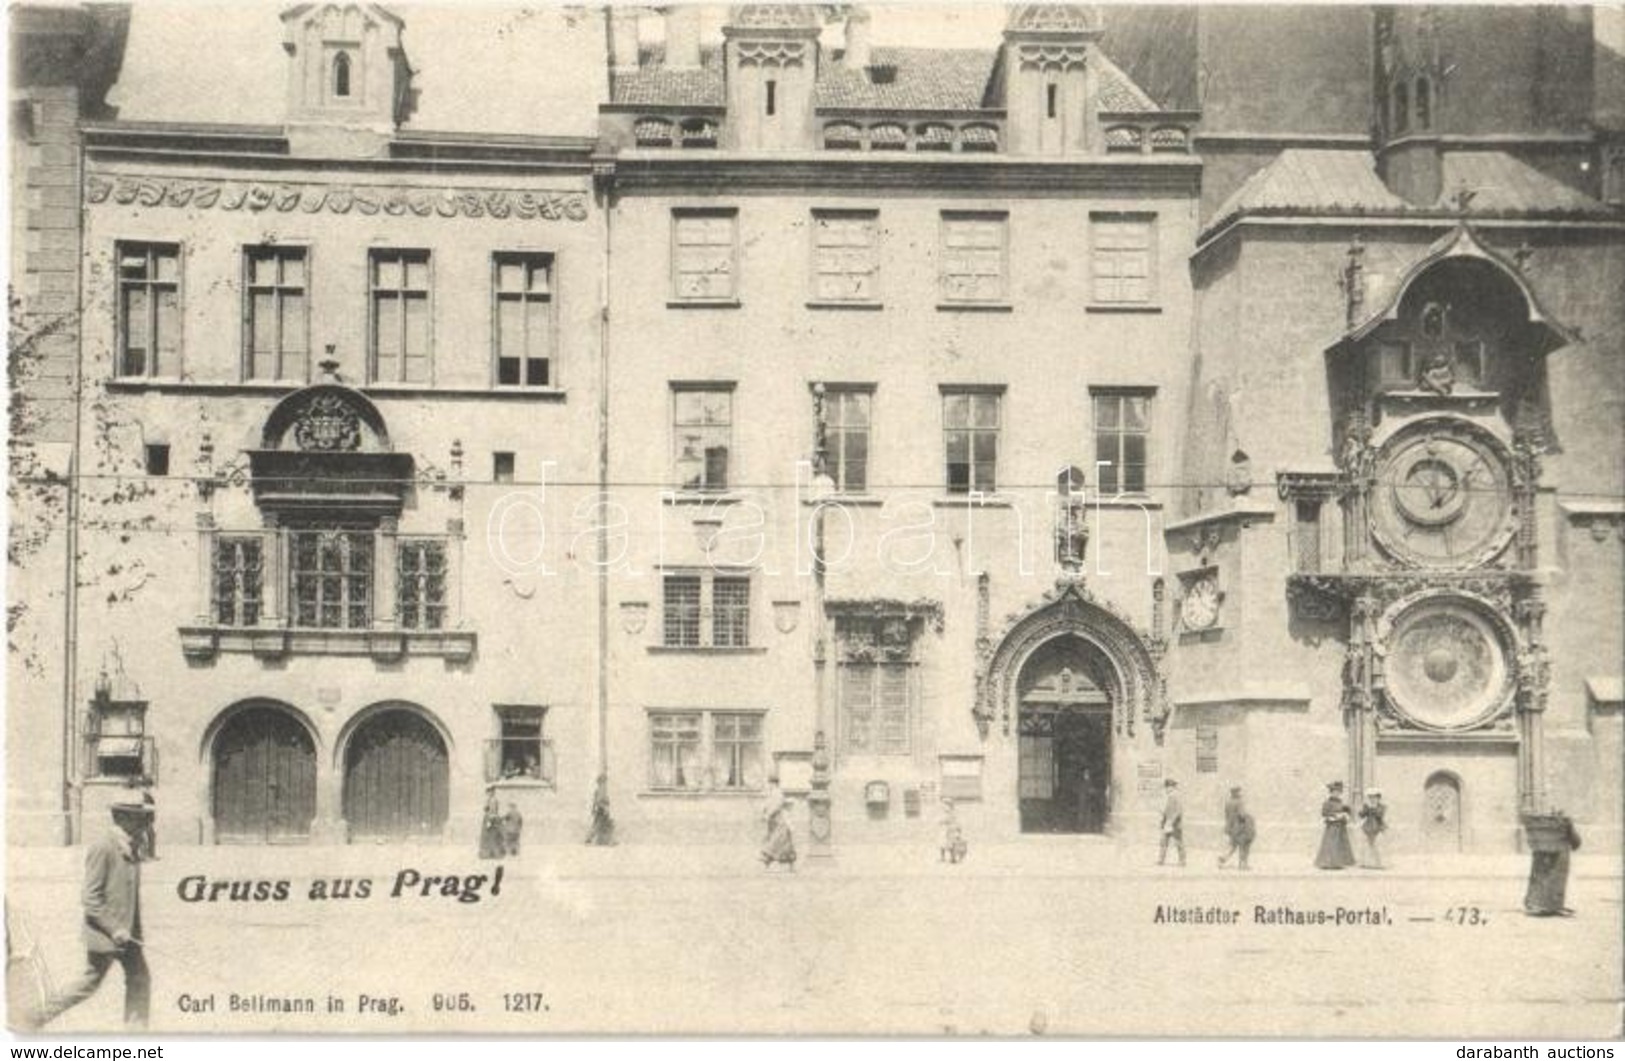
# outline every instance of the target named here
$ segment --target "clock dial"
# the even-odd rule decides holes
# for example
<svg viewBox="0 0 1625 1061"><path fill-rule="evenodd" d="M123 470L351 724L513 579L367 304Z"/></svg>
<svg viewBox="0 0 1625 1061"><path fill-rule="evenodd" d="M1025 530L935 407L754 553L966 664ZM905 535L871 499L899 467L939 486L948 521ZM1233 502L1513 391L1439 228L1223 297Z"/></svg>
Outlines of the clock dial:
<svg viewBox="0 0 1625 1061"><path fill-rule="evenodd" d="M1396 558L1415 565L1446 567L1486 561L1505 544L1513 529L1508 470L1493 441L1468 428L1435 425L1426 430L1409 432L1392 442L1381 465L1373 498L1373 521L1380 543Z"/></svg>
<svg viewBox="0 0 1625 1061"><path fill-rule="evenodd" d="M1207 630L1216 624L1219 614L1220 596L1216 579L1210 576L1196 580L1188 587L1181 606L1181 620L1186 628L1192 630Z"/></svg>
<svg viewBox="0 0 1625 1061"><path fill-rule="evenodd" d="M1453 729L1476 724L1494 712L1509 693L1509 679L1504 648L1493 626L1472 608L1452 601L1434 601L1413 607L1399 617L1388 640L1385 685L1390 703L1401 713L1426 728Z"/></svg>

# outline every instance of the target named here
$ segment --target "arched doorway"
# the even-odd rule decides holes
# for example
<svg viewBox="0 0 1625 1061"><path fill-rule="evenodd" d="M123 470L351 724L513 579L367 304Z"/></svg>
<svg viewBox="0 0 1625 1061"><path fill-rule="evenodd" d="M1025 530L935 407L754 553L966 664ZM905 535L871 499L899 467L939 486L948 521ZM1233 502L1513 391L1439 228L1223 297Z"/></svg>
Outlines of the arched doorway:
<svg viewBox="0 0 1625 1061"><path fill-rule="evenodd" d="M1439 853L1458 853L1462 847L1462 793L1460 779L1448 771L1439 771L1429 776L1424 787L1424 807L1423 840L1427 850Z"/></svg>
<svg viewBox="0 0 1625 1061"><path fill-rule="evenodd" d="M1110 813L1109 799L1112 763L1112 703L1109 694L1109 665L1098 648L1080 637L1061 635L1039 647L1022 667L1018 680L1018 779L1021 831L1031 833L1103 833Z"/></svg>
<svg viewBox="0 0 1625 1061"><path fill-rule="evenodd" d="M351 840L403 839L439 836L449 815L449 771L447 745L437 728L417 710L406 706L389 706L378 709L358 723L345 745L343 807Z"/></svg>
<svg viewBox="0 0 1625 1061"><path fill-rule="evenodd" d="M212 741L212 809L216 843L258 843L301 842L308 839L316 812L316 745L308 728L286 706L264 701L241 708L226 717Z"/></svg>

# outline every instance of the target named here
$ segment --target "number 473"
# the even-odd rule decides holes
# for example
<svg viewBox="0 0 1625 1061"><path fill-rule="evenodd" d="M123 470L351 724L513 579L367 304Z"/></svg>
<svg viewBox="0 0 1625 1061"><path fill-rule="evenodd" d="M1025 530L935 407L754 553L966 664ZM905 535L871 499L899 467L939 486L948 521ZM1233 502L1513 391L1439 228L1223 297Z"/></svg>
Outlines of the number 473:
<svg viewBox="0 0 1625 1061"><path fill-rule="evenodd" d="M1464 926L1474 926L1488 924L1488 919L1478 906L1457 906L1447 909L1443 919Z"/></svg>

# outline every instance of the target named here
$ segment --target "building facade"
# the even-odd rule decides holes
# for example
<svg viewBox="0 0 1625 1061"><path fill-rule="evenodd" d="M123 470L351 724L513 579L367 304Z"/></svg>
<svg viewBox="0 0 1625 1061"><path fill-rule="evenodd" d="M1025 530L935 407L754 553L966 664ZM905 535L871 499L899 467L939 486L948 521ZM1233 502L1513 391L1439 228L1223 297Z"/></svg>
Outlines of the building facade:
<svg viewBox="0 0 1625 1061"><path fill-rule="evenodd" d="M1216 841L1228 787L1247 788L1266 848L1308 847L1326 781L1384 789L1398 847L1434 853L1514 850L1522 815L1561 806L1617 844L1620 795L1624 231L1616 136L1618 59L1588 9L1505 9L1293 11L1021 5L997 12L980 47L887 44L882 16L793 5L504 13L355 4L211 11L221 48L241 61L179 69L164 59L193 28L143 7L51 29L98 55L50 170L13 170L70 188L77 215L43 186L13 230L55 205L83 249L59 282L44 242L13 271L75 292L71 394L57 480L13 497L14 521L60 499L78 542L53 539L12 566L47 588L23 626L39 646L63 628L69 651L22 668L14 625L12 689L54 709L8 714L13 834L58 841L131 784L157 793L172 843L470 841L488 797L520 805L531 836L580 843L601 776L625 842L753 843L764 801L797 800L815 854L862 842L929 843L949 799L968 833L992 842L1058 834L1097 844L1153 843L1166 780L1182 784L1193 843ZM1281 92L1313 75L1325 92Z"/></svg>

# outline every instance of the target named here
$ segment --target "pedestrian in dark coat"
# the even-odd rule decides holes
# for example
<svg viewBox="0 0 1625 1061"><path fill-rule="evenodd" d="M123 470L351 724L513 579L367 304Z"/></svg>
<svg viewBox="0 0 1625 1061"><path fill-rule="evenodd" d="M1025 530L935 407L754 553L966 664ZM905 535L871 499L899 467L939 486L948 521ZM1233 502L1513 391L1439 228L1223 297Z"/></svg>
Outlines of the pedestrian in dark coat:
<svg viewBox="0 0 1625 1061"><path fill-rule="evenodd" d="M944 798L942 802L943 808L943 836L938 860L958 864L968 852L968 845L965 839L963 829L958 820L955 804L951 798Z"/></svg>
<svg viewBox="0 0 1625 1061"><path fill-rule="evenodd" d="M1182 832L1183 810L1178 791L1178 782L1170 778L1165 781L1166 798L1161 820L1161 838L1158 865L1164 865L1170 843L1176 848L1180 867L1186 865L1186 855Z"/></svg>
<svg viewBox="0 0 1625 1061"><path fill-rule="evenodd" d="M48 1000L34 1019L35 1027L43 1025L94 994L115 961L122 967L125 981L125 1024L133 1030L147 1026L150 997L150 975L143 952L140 887L140 844L154 817L153 804L132 799L112 804L113 830L87 848L82 897L87 966L78 978Z"/></svg>
<svg viewBox="0 0 1625 1061"><path fill-rule="evenodd" d="M1233 786L1224 808L1225 824L1225 834L1229 843L1229 850L1217 860L1220 867L1225 866L1232 855L1238 855L1238 867L1243 870L1249 870L1248 860L1251 846L1256 836L1256 826L1252 815L1246 810L1241 786Z"/></svg>
<svg viewBox="0 0 1625 1061"><path fill-rule="evenodd" d="M500 827L505 855L518 856L520 852L520 842L523 823L523 817L515 803L510 802L500 821Z"/></svg>
<svg viewBox="0 0 1625 1061"><path fill-rule="evenodd" d="M1356 861L1348 833L1348 826L1351 816L1350 809L1343 799L1344 787L1342 782L1328 783L1328 795L1321 808L1324 831L1319 851L1314 864L1321 869L1338 870L1355 865Z"/></svg>
<svg viewBox="0 0 1625 1061"><path fill-rule="evenodd" d="M1361 865L1366 868L1377 869L1384 869L1379 843L1379 837L1386 829L1385 819L1386 807L1382 800L1382 792L1374 788L1369 790L1359 812L1361 823L1360 827L1363 838Z"/></svg>
<svg viewBox="0 0 1625 1061"><path fill-rule="evenodd" d="M594 846L612 846L616 845L615 826L610 810L607 775L601 773L597 779L591 810L591 824L585 843Z"/></svg>
<svg viewBox="0 0 1625 1061"><path fill-rule="evenodd" d="M502 832L502 815L498 799L494 791L489 794L483 812L478 851L481 859L499 859L503 857L505 848Z"/></svg>
<svg viewBox="0 0 1625 1061"><path fill-rule="evenodd" d="M1571 819L1561 811L1554 811L1543 823L1543 835L1537 836L1530 823L1526 822L1532 853L1530 876L1524 906L1530 916L1573 916L1574 911L1566 905L1566 890L1572 852L1581 847L1581 838Z"/></svg>

